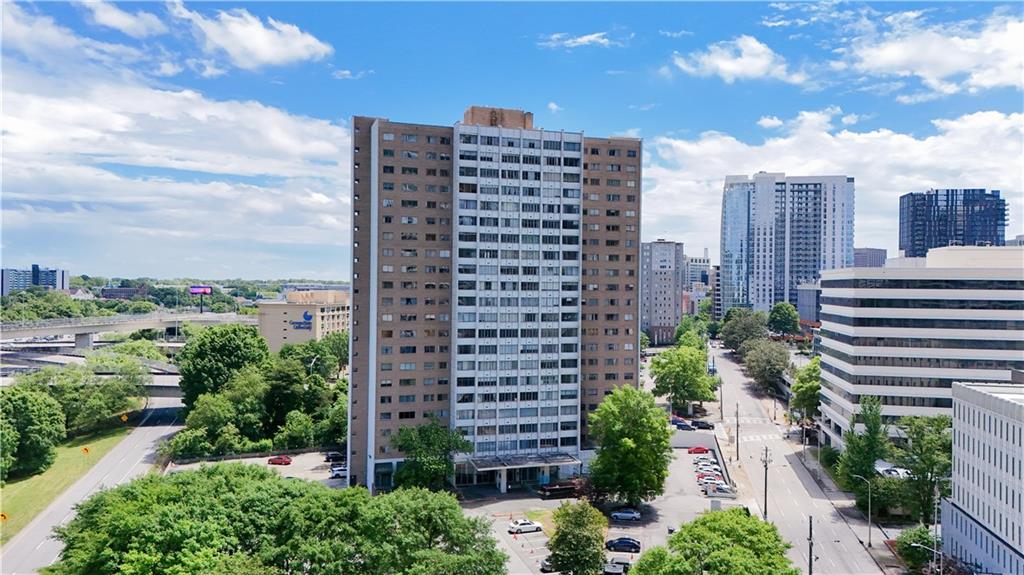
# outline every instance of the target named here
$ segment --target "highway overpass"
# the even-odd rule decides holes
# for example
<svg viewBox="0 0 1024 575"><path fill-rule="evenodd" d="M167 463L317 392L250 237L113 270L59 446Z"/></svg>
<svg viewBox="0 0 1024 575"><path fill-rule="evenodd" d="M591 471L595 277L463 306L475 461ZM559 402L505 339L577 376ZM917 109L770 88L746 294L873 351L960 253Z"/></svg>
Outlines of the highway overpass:
<svg viewBox="0 0 1024 575"><path fill-rule="evenodd" d="M76 348L91 348L93 338L97 333L118 332L132 332L144 329L164 330L187 323L202 325L233 323L256 325L259 319L255 316L231 313L177 313L159 312L150 314L127 314L80 318L67 318L22 322L5 322L0 325L0 341L39 337L74 335Z"/></svg>
<svg viewBox="0 0 1024 575"><path fill-rule="evenodd" d="M158 375L152 375L152 382L144 386L148 397L181 398L182 394L179 384L180 379L180 375L160 374ZM11 376L2 376L0 379L0 386L8 386L14 384L15 378Z"/></svg>

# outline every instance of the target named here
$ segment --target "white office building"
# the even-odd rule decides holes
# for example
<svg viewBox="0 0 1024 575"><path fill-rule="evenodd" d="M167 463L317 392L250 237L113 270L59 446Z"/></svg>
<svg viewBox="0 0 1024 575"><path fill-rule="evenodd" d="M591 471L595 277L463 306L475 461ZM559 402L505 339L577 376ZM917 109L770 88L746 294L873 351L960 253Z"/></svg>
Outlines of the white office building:
<svg viewBox="0 0 1024 575"><path fill-rule="evenodd" d="M906 415L952 414L952 382L1002 383L1011 381L1011 369L1024 369L1024 247L949 247L930 250L926 258L892 258L884 268L853 268L823 272L821 280L820 306L821 398L821 426L824 441L842 449L842 434L848 431L862 396L875 396L881 399L883 416L889 424Z"/></svg>
<svg viewBox="0 0 1024 575"><path fill-rule="evenodd" d="M797 306L797 286L816 282L822 270L852 267L854 262L854 178L843 175L823 176L787 176L783 173L758 172L752 176L738 175L727 176L724 184L721 236L721 265L724 312L733 307L752 307L756 310L767 311L777 302L785 301Z"/></svg>
<svg viewBox="0 0 1024 575"><path fill-rule="evenodd" d="M1013 384L954 383L952 388L953 408L953 464L951 497L942 501L942 529L943 551L976 573L998 573L1006 575L1024 575L1024 445L1024 373L1016 371Z"/></svg>

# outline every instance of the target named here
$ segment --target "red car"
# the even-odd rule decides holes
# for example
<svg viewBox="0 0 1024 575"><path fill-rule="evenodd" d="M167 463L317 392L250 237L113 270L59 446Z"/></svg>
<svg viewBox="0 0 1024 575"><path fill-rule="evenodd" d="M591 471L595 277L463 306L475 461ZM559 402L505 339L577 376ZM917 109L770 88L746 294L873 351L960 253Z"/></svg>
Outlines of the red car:
<svg viewBox="0 0 1024 575"><path fill-rule="evenodd" d="M698 446L687 449L689 454L706 454L710 452L709 448L703 447Z"/></svg>
<svg viewBox="0 0 1024 575"><path fill-rule="evenodd" d="M289 465L292 463L292 459L286 455L279 455L268 458L268 465Z"/></svg>

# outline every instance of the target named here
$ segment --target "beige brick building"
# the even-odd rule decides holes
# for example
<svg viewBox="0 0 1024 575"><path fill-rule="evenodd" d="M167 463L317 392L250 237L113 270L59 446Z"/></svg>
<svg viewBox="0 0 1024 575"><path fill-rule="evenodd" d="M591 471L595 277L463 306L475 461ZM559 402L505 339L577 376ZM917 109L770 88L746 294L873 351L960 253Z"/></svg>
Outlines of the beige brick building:
<svg viewBox="0 0 1024 575"><path fill-rule="evenodd" d="M285 301L261 301L257 303L259 311L259 329L262 336L266 339L271 352L277 352L286 344L317 340L331 333L347 330L350 322L350 298L348 293L337 291L295 291L287 293Z"/></svg>
<svg viewBox="0 0 1024 575"><path fill-rule="evenodd" d="M614 387L638 383L638 292L641 141L628 138L594 139L577 132L552 131L534 127L532 114L519 110L473 107L452 127L400 123L378 118L353 118L353 253L349 451L350 483L387 490L403 457L389 443L399 427L423 424L433 417L463 433L474 444L473 453L458 460L457 484L492 484L503 490L510 484L551 481L580 470L580 450L587 448L586 417Z"/></svg>

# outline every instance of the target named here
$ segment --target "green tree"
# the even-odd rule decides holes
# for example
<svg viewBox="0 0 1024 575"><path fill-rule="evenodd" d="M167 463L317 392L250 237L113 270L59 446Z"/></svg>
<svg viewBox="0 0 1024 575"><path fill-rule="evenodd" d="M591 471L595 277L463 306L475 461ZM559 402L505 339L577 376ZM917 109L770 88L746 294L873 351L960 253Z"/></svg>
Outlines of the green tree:
<svg viewBox="0 0 1024 575"><path fill-rule="evenodd" d="M709 290L706 295L707 296L698 303L698 318L708 324L712 321L713 301L713 291Z"/></svg>
<svg viewBox="0 0 1024 575"><path fill-rule="evenodd" d="M325 343L330 349L338 361L338 370L342 369L348 364L349 356L349 333L345 331L329 333L320 340Z"/></svg>
<svg viewBox="0 0 1024 575"><path fill-rule="evenodd" d="M454 475L454 456L459 453L470 453L473 445L458 432L449 428L434 418L429 423L399 429L391 442L393 447L405 455L405 461L395 474L395 481L398 486L427 488L433 490L439 490L447 487L449 477Z"/></svg>
<svg viewBox="0 0 1024 575"><path fill-rule="evenodd" d="M278 354L282 359L294 359L306 368L308 374L317 374L326 380L333 380L337 378L339 361L335 355L332 346L322 340L312 340L297 344L287 344L282 347Z"/></svg>
<svg viewBox="0 0 1024 575"><path fill-rule="evenodd" d="M15 463L15 455L19 444L20 436L12 421L8 419L5 412L0 412L0 486L4 483Z"/></svg>
<svg viewBox="0 0 1024 575"><path fill-rule="evenodd" d="M913 573L920 573L922 568L932 559L932 552L926 548L937 548L938 544L929 529L923 525L903 530L896 540L896 550Z"/></svg>
<svg viewBox="0 0 1024 575"><path fill-rule="evenodd" d="M309 394L309 379L306 369L296 359L277 359L266 377L268 386L264 399L268 417L265 427L268 431L277 429L284 425L286 416L289 412L298 410L310 413L313 409L307 409L306 401Z"/></svg>
<svg viewBox="0 0 1024 575"><path fill-rule="evenodd" d="M721 328L720 338L728 349L738 350L743 343L752 339L764 339L768 338L767 317L763 312L757 312L744 308L731 308Z"/></svg>
<svg viewBox="0 0 1024 575"><path fill-rule="evenodd" d="M707 325L708 337L712 339L716 339L719 337L722 325L720 321L710 321Z"/></svg>
<svg viewBox="0 0 1024 575"><path fill-rule="evenodd" d="M555 570L567 575L602 575L605 561L604 531L607 526L607 519L586 500L575 503L563 503L554 511L553 518L555 530L548 544L550 552L549 560Z"/></svg>
<svg viewBox="0 0 1024 575"><path fill-rule="evenodd" d="M641 332L640 337L640 348L641 354L645 353L649 347L650 343L650 338L646 332Z"/></svg>
<svg viewBox="0 0 1024 575"><path fill-rule="evenodd" d="M265 401L270 386L264 377L259 367L251 364L235 373L221 391L221 395L228 401L235 411L235 416L233 423L242 435L251 441L255 441L265 437L269 423L269 417Z"/></svg>
<svg viewBox="0 0 1024 575"><path fill-rule="evenodd" d="M17 435L17 446L13 453L13 462L9 469L11 476L32 474L45 469L51 464L55 456L54 447L65 438L65 419L59 403L46 393L16 385L11 387L0 388L0 412L6 424L4 428L13 428Z"/></svg>
<svg viewBox="0 0 1024 575"><path fill-rule="evenodd" d="M876 476L870 478L871 484L872 513L873 517L889 515L898 508L905 508L907 497L907 485L903 478ZM859 508L867 510L866 494L858 493L856 503Z"/></svg>
<svg viewBox="0 0 1024 575"><path fill-rule="evenodd" d="M795 381L791 389L793 395L789 405L801 413L801 422L810 422L819 413L820 397L820 358L815 357L808 364L796 370Z"/></svg>
<svg viewBox="0 0 1024 575"><path fill-rule="evenodd" d="M705 338L696 331L691 329L682 334L677 340L677 346L682 347L688 347L699 350L706 356L707 351Z"/></svg>
<svg viewBox="0 0 1024 575"><path fill-rule="evenodd" d="M170 456L179 459L208 457L212 452L213 448L211 444L207 439L208 433L205 428L187 428L179 432L161 446L161 451Z"/></svg>
<svg viewBox="0 0 1024 575"><path fill-rule="evenodd" d="M859 494L861 490L866 488L861 480L855 478L854 474L867 478L872 477L875 473L875 462L888 456L891 444L888 435L888 430L882 419L880 399L873 396L860 396L860 412L857 418L864 427L864 432L857 432L853 426L842 436L846 446L839 459L838 474L841 481Z"/></svg>
<svg viewBox="0 0 1024 575"><path fill-rule="evenodd" d="M280 449L299 449L312 446L314 442L314 424L311 416L297 410L287 413L285 423L276 434L273 441L275 448Z"/></svg>
<svg viewBox="0 0 1024 575"><path fill-rule="evenodd" d="M744 362L746 370L756 383L766 390L770 390L780 381L783 374L790 364L789 353L786 347L779 343L768 340L758 340L749 349L744 356ZM742 344L746 347L750 342Z"/></svg>
<svg viewBox="0 0 1024 575"><path fill-rule="evenodd" d="M783 541L774 525L751 516L741 508L733 508L728 510L708 512L692 522L682 525L678 531L669 537L667 547L655 547L645 551L631 571L631 575L733 575L741 573L747 575L798 575L800 571L793 567L786 554L790 545Z"/></svg>
<svg viewBox="0 0 1024 575"><path fill-rule="evenodd" d="M769 329L773 332L786 335L799 333L800 329L799 322L799 316L795 307L791 304L787 302L778 302L772 308L769 315L768 324Z"/></svg>
<svg viewBox="0 0 1024 575"><path fill-rule="evenodd" d="M208 442L214 442L225 426L230 425L234 426L233 422L237 416L233 405L228 398L221 394L202 394L197 399L192 409L185 420L186 427L193 429L206 429ZM238 431L236 426L235 431Z"/></svg>
<svg viewBox="0 0 1024 575"><path fill-rule="evenodd" d="M678 346L658 354L651 362L651 373L655 381L654 392L659 395L668 397L674 410L685 408L689 411L691 401L714 401L713 379L708 376L706 354L702 350L691 347Z"/></svg>
<svg viewBox="0 0 1024 575"><path fill-rule="evenodd" d="M324 419L319 424L318 431L318 435L320 443L325 446L346 444L347 437L348 396L344 393L340 393Z"/></svg>
<svg viewBox="0 0 1024 575"><path fill-rule="evenodd" d="M188 573L283 575L294 573L351 575L503 575L506 558L491 535L490 524L482 518L466 518L453 495L412 489L372 497L363 489L332 489L318 482L284 479L268 468L227 462L168 475L149 475L120 486L97 493L81 504L74 519L57 533L65 548L59 561L48 570L51 575L120 575L127 574L180 575Z"/></svg>
<svg viewBox="0 0 1024 575"><path fill-rule="evenodd" d="M145 339L135 339L115 344L105 349L105 352L124 355L158 361L166 361L166 357L156 346L151 340Z"/></svg>
<svg viewBox="0 0 1024 575"><path fill-rule="evenodd" d="M655 404L654 397L649 393L630 386L622 386L606 396L596 410L589 415L590 434L597 444L596 455L590 466L591 481L598 492L613 496L632 505L651 499L662 493L672 455L670 440L671 431L667 425L664 411Z"/></svg>
<svg viewBox="0 0 1024 575"><path fill-rule="evenodd" d="M183 392L183 402L187 408L191 408L198 396L204 393L216 393L228 382L235 373L246 366L264 364L270 358L266 342L259 334L255 327L236 324L224 324L206 328L192 334L176 358L181 374L180 386Z"/></svg>
<svg viewBox="0 0 1024 575"><path fill-rule="evenodd" d="M674 337L675 341L678 341L687 331L694 331L700 336L704 336L706 333L706 323L696 316L688 315L684 315L676 329Z"/></svg>
<svg viewBox="0 0 1024 575"><path fill-rule="evenodd" d="M910 476L906 481L909 508L922 523L930 522L933 517L935 490L946 487L942 480L948 477L951 471L952 445L951 418L943 415L936 416L905 416L900 419L897 426L905 440L903 445L895 448L895 462L910 471Z"/></svg>

